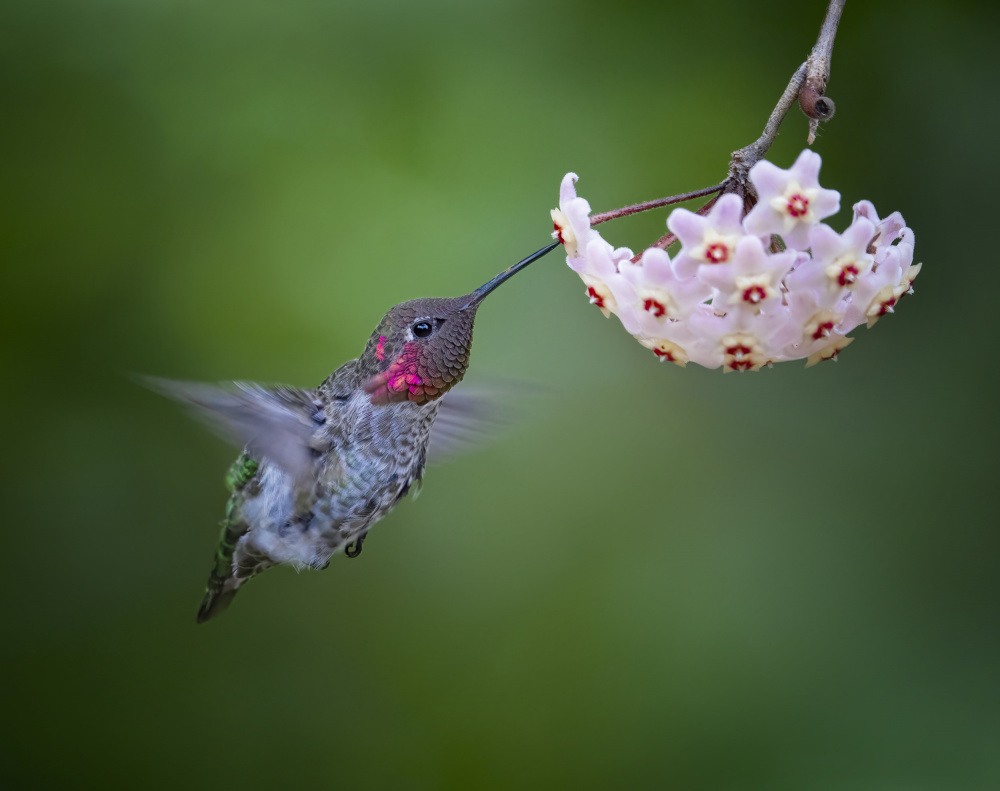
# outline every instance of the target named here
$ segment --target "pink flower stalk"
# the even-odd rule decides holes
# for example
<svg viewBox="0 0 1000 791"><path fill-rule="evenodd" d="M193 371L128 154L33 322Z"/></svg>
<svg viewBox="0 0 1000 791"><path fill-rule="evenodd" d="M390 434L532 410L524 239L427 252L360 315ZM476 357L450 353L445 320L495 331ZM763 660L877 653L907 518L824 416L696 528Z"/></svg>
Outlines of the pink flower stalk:
<svg viewBox="0 0 1000 791"><path fill-rule="evenodd" d="M807 367L824 360L835 359L853 339L846 335L864 322L869 327L893 310L903 295L910 293L921 265L913 265L914 236L898 211L881 220L870 201L856 203L852 224L841 234L820 221L839 211L840 193L819 186L820 156L806 149L788 171L762 160L750 170L750 179L758 194L758 203L743 217L743 200L735 194L723 194L703 216L679 207L670 214L666 225L681 244L672 260L667 251L653 246L637 257L627 248L613 248L590 224L590 205L575 193L576 174L568 173L561 183L559 208L552 212L556 238L563 242L569 266L583 278L588 299L607 315L616 314L627 331L659 358L683 366L690 362L727 371L756 370L780 361L805 359Z"/></svg>

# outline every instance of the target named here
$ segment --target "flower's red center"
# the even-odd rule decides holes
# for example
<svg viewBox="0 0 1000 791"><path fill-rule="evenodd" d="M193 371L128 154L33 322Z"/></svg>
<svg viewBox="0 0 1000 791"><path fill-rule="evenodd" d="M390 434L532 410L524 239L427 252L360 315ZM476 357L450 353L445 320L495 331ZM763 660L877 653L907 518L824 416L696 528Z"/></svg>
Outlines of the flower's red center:
<svg viewBox="0 0 1000 791"><path fill-rule="evenodd" d="M766 291L761 285L754 285L744 290L742 298L744 301L755 305L766 299Z"/></svg>
<svg viewBox="0 0 1000 791"><path fill-rule="evenodd" d="M668 361L675 362L677 361L672 352L667 350L663 350L659 348L654 348L653 351L656 356L664 359Z"/></svg>
<svg viewBox="0 0 1000 791"><path fill-rule="evenodd" d="M587 288L587 293L590 298L591 303L596 305L600 308L604 308L605 304L604 297L592 286Z"/></svg>
<svg viewBox="0 0 1000 791"><path fill-rule="evenodd" d="M558 240L561 244L565 245L565 241L563 237L563 230L559 223L554 222L554 231L556 232Z"/></svg>
<svg viewBox="0 0 1000 791"><path fill-rule="evenodd" d="M729 260L729 250L727 245L721 242L715 242L706 246L705 252L705 256L707 260L713 263L720 263Z"/></svg>
<svg viewBox="0 0 1000 791"><path fill-rule="evenodd" d="M818 324L811 337L816 340L826 337L832 332L834 325L834 321L826 321Z"/></svg>
<svg viewBox="0 0 1000 791"><path fill-rule="evenodd" d="M644 300L643 305L644 310L652 314L658 318L663 317L666 313L666 308L664 304L652 298L648 298Z"/></svg>
<svg viewBox="0 0 1000 791"><path fill-rule="evenodd" d="M787 205L788 214L796 218L804 216L808 212L809 206L809 199L799 193L796 193L788 198Z"/></svg>
<svg viewBox="0 0 1000 791"><path fill-rule="evenodd" d="M753 369L754 365L751 355L752 351L749 347L742 345L737 345L726 349L727 359L726 363L729 368L736 371Z"/></svg>
<svg viewBox="0 0 1000 791"><path fill-rule="evenodd" d="M858 267L854 264L847 264L841 268L837 281L840 286L845 287L852 285L857 281L860 273Z"/></svg>
<svg viewBox="0 0 1000 791"><path fill-rule="evenodd" d="M757 370L764 362L759 346L753 336L743 334L735 337L723 338L722 347L724 354L724 365L727 370L740 371Z"/></svg>
<svg viewBox="0 0 1000 791"><path fill-rule="evenodd" d="M882 316L888 314L895 305L898 299L894 296L880 303L880 307L879 309L878 316Z"/></svg>

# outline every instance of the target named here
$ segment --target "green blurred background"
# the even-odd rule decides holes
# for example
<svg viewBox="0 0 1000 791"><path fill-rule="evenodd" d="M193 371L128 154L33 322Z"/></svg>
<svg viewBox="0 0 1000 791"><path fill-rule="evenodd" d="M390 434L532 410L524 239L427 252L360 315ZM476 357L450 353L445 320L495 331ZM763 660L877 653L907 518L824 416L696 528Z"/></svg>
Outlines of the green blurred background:
<svg viewBox="0 0 1000 791"><path fill-rule="evenodd" d="M359 561L336 560L326 573L271 572L249 585L222 619L194 625L225 496L221 478L235 453L163 400L125 379L129 371L202 380L249 378L311 386L359 350L386 308L407 298L463 294L546 241L561 176L572 169L596 211L719 182L731 151L751 141L819 29L824 3L325 2L7 1L0 8L2 483L0 782L5 788L631 788L910 791L1000 788L1000 641L998 607L997 229L996 3L849 2L835 51L830 91L839 112L818 138L825 186L904 214L917 235L918 293L830 365L738 375L663 365L585 302L581 281L553 254L497 292L480 313L471 378L507 377L530 383L519 427L499 443L430 473L420 501L407 501L376 529ZM638 249L662 233L663 210L602 228L611 241ZM806 121L794 111L769 158L787 168L804 144Z"/></svg>

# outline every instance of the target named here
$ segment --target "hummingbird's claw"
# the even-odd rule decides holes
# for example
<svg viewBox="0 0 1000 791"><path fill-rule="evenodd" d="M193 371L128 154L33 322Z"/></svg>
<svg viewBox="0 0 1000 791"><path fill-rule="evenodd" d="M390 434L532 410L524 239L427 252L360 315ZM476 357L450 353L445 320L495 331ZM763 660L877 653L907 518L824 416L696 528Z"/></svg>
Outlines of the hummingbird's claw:
<svg viewBox="0 0 1000 791"><path fill-rule="evenodd" d="M361 535L352 543L345 547L345 555L349 558L357 558L361 553L363 546L365 535Z"/></svg>

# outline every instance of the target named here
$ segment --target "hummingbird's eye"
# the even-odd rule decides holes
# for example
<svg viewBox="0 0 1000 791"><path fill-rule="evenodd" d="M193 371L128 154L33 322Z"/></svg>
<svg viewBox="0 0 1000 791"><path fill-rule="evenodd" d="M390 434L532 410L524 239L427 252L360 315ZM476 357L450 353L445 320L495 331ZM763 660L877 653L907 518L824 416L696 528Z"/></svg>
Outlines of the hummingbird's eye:
<svg viewBox="0 0 1000 791"><path fill-rule="evenodd" d="M412 331L414 336L420 338L425 338L432 334L433 328L431 324L427 321L419 321L412 326Z"/></svg>

